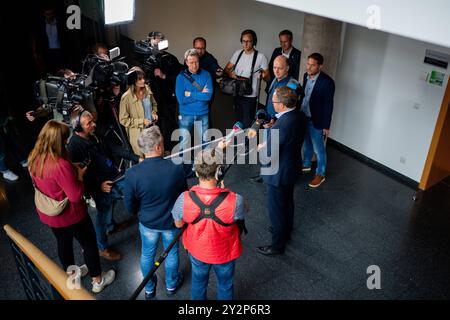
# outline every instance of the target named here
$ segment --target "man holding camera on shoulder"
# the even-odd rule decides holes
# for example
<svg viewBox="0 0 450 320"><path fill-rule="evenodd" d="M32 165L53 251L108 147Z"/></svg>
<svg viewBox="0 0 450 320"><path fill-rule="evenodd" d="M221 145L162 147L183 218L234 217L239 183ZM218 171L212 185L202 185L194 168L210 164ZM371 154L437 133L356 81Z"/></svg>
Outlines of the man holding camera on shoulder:
<svg viewBox="0 0 450 320"><path fill-rule="evenodd" d="M229 61L224 70L229 77L233 79L247 80L251 87L246 94L235 96L234 101L235 121L239 121L243 123L245 128L249 128L254 120L257 106L257 97L259 94L258 89L259 91L258 81L260 81L259 70L261 70L261 76L264 80L269 81L270 77L267 58L263 54L258 52L255 48L257 41L257 36L254 30L246 30L242 32L240 40L244 50L237 50Z"/></svg>
<svg viewBox="0 0 450 320"><path fill-rule="evenodd" d="M68 151L72 162L76 163L80 163L88 167L85 177L85 189L93 198L96 205L97 215L95 221L95 226L97 241L101 256L108 260L115 261L121 259L121 254L113 249L109 248L107 236L107 230L108 224L112 219L114 202L122 197L122 182L113 183L123 172L113 161L114 157L123 158L131 161L137 163L142 160L138 156L120 146L105 140L100 139L94 134L96 127L92 114L88 111L80 107L76 107L71 116L71 126L74 133L70 139L68 146Z"/></svg>

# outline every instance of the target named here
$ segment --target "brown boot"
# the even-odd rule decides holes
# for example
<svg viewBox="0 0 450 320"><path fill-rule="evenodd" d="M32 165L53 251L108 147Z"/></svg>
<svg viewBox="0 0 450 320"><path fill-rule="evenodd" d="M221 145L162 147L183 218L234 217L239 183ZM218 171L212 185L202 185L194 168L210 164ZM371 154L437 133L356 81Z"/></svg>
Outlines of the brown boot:
<svg viewBox="0 0 450 320"><path fill-rule="evenodd" d="M312 180L309 185L312 188L316 188L320 186L324 181L325 183L325 177L320 175L318 175L316 174Z"/></svg>
<svg viewBox="0 0 450 320"><path fill-rule="evenodd" d="M104 250L99 250L99 255L107 260L112 261L117 261L122 259L122 254L117 251L113 249L108 248Z"/></svg>

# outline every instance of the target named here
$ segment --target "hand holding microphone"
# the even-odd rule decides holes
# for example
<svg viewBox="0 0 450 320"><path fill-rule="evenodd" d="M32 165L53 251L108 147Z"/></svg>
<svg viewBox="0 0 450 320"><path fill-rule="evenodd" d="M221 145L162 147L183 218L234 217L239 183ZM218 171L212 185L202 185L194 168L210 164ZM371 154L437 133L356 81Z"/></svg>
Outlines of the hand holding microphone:
<svg viewBox="0 0 450 320"><path fill-rule="evenodd" d="M240 122L236 122L238 123L235 123L231 132L219 142L218 147L220 149L224 150L230 144L233 139L235 135L241 134L243 132L243 124Z"/></svg>

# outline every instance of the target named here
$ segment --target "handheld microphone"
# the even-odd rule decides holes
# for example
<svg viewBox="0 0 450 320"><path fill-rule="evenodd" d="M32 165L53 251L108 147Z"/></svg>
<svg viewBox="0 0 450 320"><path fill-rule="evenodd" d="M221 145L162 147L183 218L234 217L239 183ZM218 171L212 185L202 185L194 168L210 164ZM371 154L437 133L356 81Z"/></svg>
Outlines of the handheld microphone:
<svg viewBox="0 0 450 320"><path fill-rule="evenodd" d="M265 109L259 109L256 114L256 119L255 121L249 129L247 135L248 138L252 139L256 137L257 135L258 130L259 130L261 125L265 123L267 120L267 113Z"/></svg>
<svg viewBox="0 0 450 320"><path fill-rule="evenodd" d="M231 141L235 135L241 134L244 130L243 128L243 124L240 122L236 122L233 126L232 131L223 139L227 142Z"/></svg>

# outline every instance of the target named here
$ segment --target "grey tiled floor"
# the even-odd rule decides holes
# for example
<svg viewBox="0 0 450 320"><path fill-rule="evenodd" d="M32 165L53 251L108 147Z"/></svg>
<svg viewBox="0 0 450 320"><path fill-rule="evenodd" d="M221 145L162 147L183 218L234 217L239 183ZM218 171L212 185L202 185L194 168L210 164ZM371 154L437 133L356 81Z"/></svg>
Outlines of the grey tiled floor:
<svg viewBox="0 0 450 320"><path fill-rule="evenodd" d="M270 243L270 234L266 231L269 224L265 207L265 186L251 182L248 178L257 174L257 167L245 165L232 167L226 178L226 186L248 197L252 209L247 217L248 235L243 237L244 253L237 263L235 282L235 299L446 299L450 298L450 245L449 218L450 210L448 185L442 184L420 198L417 203L412 200L415 191L329 146L329 175L325 184L317 190L312 190L307 187L309 176L301 176L295 190L296 209L293 239L284 256L267 257L256 254L255 247ZM49 229L41 224L33 210L32 188L24 170L19 183L5 183L11 207L1 215L1 225L8 223L20 231L52 258L57 259L55 241ZM105 267L114 266L118 272L117 281L98 296L98 299L127 299L142 279L139 269L140 241L136 223L129 228L111 238L111 243L124 254L123 261L113 264L103 261ZM0 232L0 257L1 261L0 280L0 299L26 299L24 294L5 235ZM190 267L186 253L182 248L180 269L185 273L185 284L173 299L190 299ZM369 265L380 265L382 290L368 291L366 284ZM207 297L215 299L215 280L212 274ZM115 213L117 220L127 219L123 208L120 204ZM157 299L168 299L164 294L163 281L159 281ZM156 274L163 280L164 272L163 266ZM76 244L75 249L80 262L79 248ZM86 279L83 285L90 287Z"/></svg>

